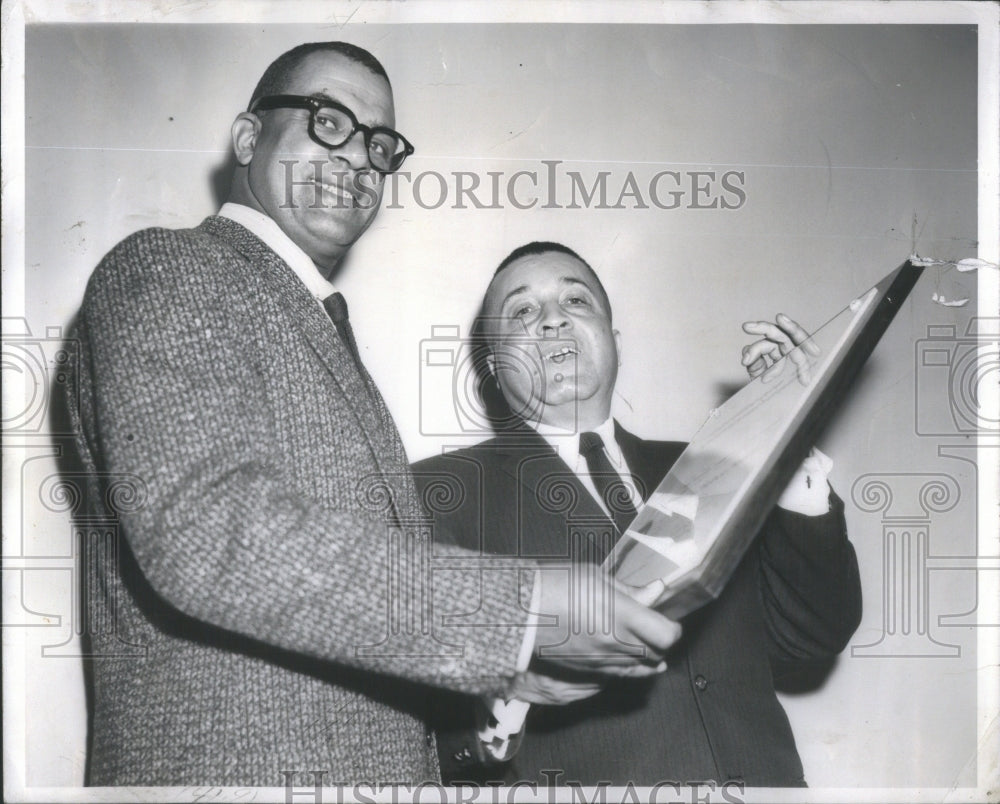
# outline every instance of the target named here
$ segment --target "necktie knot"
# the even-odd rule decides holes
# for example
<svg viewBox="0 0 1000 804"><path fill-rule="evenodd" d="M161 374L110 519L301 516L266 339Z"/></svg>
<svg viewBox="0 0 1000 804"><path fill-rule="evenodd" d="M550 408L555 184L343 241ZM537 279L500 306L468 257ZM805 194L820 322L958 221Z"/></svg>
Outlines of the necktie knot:
<svg viewBox="0 0 1000 804"><path fill-rule="evenodd" d="M335 292L323 300L323 305L329 316L335 325L339 325L348 320L348 306L345 297L339 292Z"/></svg>
<svg viewBox="0 0 1000 804"><path fill-rule="evenodd" d="M580 436L580 445L579 450L581 454L587 457L596 451L604 449L604 443L600 435L594 432L583 432Z"/></svg>

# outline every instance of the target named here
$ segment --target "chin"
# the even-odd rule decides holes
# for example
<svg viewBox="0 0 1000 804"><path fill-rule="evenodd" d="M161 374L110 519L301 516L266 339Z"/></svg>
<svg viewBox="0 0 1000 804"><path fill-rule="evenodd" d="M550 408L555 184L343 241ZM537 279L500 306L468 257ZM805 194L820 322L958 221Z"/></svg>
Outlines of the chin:
<svg viewBox="0 0 1000 804"><path fill-rule="evenodd" d="M544 410L555 416L560 418L571 417L574 422L578 419L578 410L580 402L575 394L559 394L547 396L544 400L535 403L535 409L540 411Z"/></svg>
<svg viewBox="0 0 1000 804"><path fill-rule="evenodd" d="M572 402L581 403L593 397L597 390L592 384L581 382L575 377L565 377L560 381L548 380L544 396L545 404L567 404Z"/></svg>
<svg viewBox="0 0 1000 804"><path fill-rule="evenodd" d="M334 244L341 250L348 248L355 243L369 226L371 219L362 221L346 220L326 216L310 222L309 230L316 240L327 246Z"/></svg>

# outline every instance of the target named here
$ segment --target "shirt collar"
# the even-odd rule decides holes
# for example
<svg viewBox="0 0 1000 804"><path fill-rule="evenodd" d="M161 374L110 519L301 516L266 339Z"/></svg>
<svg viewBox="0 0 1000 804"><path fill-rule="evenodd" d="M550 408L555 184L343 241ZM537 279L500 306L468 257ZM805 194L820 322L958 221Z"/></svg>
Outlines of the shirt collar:
<svg viewBox="0 0 1000 804"><path fill-rule="evenodd" d="M543 423L529 421L528 424L552 447L568 466L575 470L580 459L579 442L580 430L572 431ZM605 449L612 464L618 471L627 471L621 450L615 438L615 429L613 417L609 417L600 425L589 431L598 434L604 443Z"/></svg>
<svg viewBox="0 0 1000 804"><path fill-rule="evenodd" d="M337 290L321 273L310 257L288 237L275 221L266 215L246 205L230 202L226 202L219 211L219 215L227 218L243 226L259 238L281 258L293 271L317 300L321 301Z"/></svg>

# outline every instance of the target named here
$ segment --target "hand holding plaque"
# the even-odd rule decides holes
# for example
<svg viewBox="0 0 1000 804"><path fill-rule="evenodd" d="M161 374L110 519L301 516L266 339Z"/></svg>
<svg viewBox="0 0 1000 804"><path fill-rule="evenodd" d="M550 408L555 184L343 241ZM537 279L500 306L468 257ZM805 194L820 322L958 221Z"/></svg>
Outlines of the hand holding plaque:
<svg viewBox="0 0 1000 804"><path fill-rule="evenodd" d="M787 356L796 369L798 378L802 384L807 385L811 382L810 358L819 357L819 349L814 342L810 341L808 332L795 321L787 316L779 313L774 323L765 321L745 322L742 329L749 334L762 335L762 338L744 347L742 354L742 362L752 379L762 375L765 383L781 370L787 363L781 359Z"/></svg>
<svg viewBox="0 0 1000 804"><path fill-rule="evenodd" d="M789 484L825 423L922 272L908 261L848 306L810 337L787 316L779 316L777 323L751 322L744 331L764 336L744 350L743 363L756 378L716 410L709 417L613 549L604 566L618 580L634 587L647 587L659 578L665 588L653 607L676 619L716 598L745 553L772 507ZM788 362L796 368L795 373L781 369Z"/></svg>

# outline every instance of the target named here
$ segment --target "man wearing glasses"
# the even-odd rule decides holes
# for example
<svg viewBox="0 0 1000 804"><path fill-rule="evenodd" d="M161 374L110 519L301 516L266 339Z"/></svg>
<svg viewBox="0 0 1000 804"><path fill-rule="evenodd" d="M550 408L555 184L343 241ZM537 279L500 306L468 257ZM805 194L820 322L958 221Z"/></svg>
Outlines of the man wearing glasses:
<svg viewBox="0 0 1000 804"><path fill-rule="evenodd" d="M469 566L442 595L426 573L427 541L406 526L423 515L396 427L358 355L343 299L329 282L349 248L371 224L381 201L385 174L397 170L414 148L396 131L391 87L382 66L368 52L344 43L320 43L294 48L271 64L231 132L237 165L228 203L195 229L139 231L112 249L92 275L78 321L82 371L77 392L70 397L80 456L89 470L89 515L114 524L121 539L89 552L85 569L95 633L90 637L91 728L87 783L94 785L285 786L287 794L319 784L412 783L440 778L433 739L424 726L425 684L483 695L513 695L530 685L529 660L548 645L550 666L640 677L658 672L679 627L611 589L596 590L616 616L614 633L573 627L568 575L531 566L478 568L473 554L454 547L434 552ZM472 627L439 627L449 600L479 602ZM124 483L132 490L126 500L110 492ZM532 628L539 614L558 627Z"/></svg>

